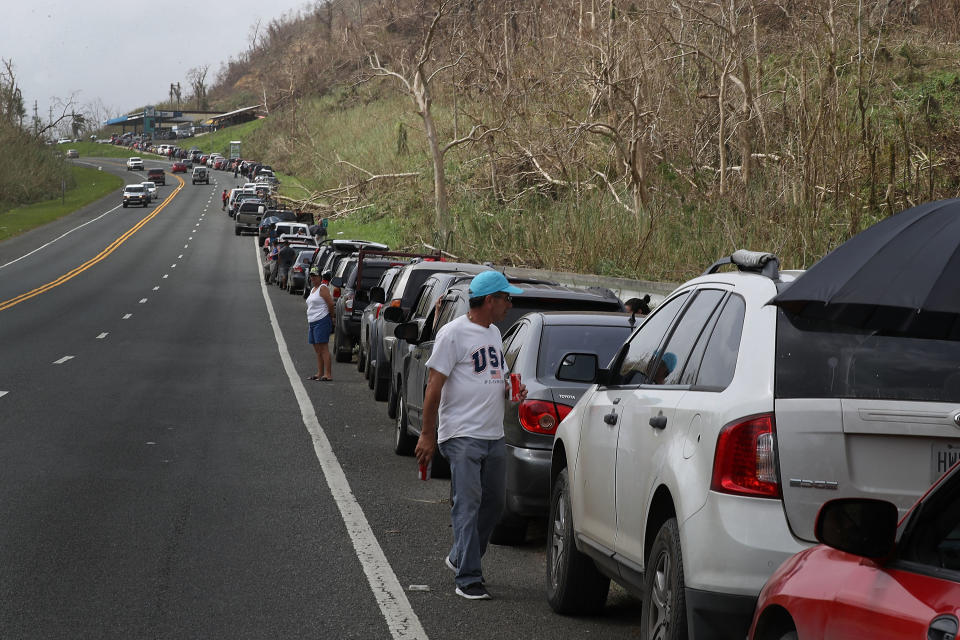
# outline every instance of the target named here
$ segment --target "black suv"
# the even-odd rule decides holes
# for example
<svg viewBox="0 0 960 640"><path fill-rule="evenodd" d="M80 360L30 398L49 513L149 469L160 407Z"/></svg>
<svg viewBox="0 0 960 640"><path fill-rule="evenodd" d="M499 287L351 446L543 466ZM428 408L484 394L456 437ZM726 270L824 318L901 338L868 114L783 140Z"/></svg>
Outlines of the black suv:
<svg viewBox="0 0 960 640"><path fill-rule="evenodd" d="M377 319L377 327L374 333L378 336L379 344L371 346L371 351L378 355L371 371L374 381L374 398L379 401L390 400L388 404L388 415L392 418L395 414L396 400L391 377L391 363L394 355L396 339L394 332L396 326L409 318L422 286L429 276L435 273L459 271L474 274L490 268L485 266L469 263L457 263L434 261L421 261L404 267L392 283L389 291L385 292L377 286L371 292L371 301L385 304L383 311ZM392 307L399 307L399 312L388 311Z"/></svg>
<svg viewBox="0 0 960 640"><path fill-rule="evenodd" d="M336 264L329 261L330 257L334 254L338 254L342 257L358 252L362 249L388 251L390 247L381 243L363 240L352 240L338 239L336 240L326 240L322 241L309 266L318 268L323 276L326 269L332 271ZM304 292L305 299L309 292Z"/></svg>
<svg viewBox="0 0 960 640"><path fill-rule="evenodd" d="M428 375L426 363L432 353L436 332L443 326L469 310L469 279L453 284L443 296L439 309L434 309L423 324L408 322L397 326L396 333L413 346L398 380L395 439L395 452L401 455L411 455L420 432L422 420L423 401ZM605 289L581 289L550 283L535 282L507 277L510 282L524 289L524 294L512 295L512 308L496 326L503 332L522 316L533 311L624 311L623 305L613 292ZM432 314L438 314L435 322ZM435 457L435 466L440 461Z"/></svg>

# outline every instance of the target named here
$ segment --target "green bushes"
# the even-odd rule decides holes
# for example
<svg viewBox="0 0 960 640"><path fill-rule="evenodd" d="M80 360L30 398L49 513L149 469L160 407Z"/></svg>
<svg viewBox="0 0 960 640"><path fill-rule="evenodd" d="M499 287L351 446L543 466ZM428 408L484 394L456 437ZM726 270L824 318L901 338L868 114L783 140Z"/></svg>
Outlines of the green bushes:
<svg viewBox="0 0 960 640"><path fill-rule="evenodd" d="M0 212L13 207L49 198L59 194L64 186L68 189L74 186L72 175L67 171L63 159L57 156L52 148L44 144L32 135L4 122L0 122L0 149L5 150L0 156Z"/></svg>

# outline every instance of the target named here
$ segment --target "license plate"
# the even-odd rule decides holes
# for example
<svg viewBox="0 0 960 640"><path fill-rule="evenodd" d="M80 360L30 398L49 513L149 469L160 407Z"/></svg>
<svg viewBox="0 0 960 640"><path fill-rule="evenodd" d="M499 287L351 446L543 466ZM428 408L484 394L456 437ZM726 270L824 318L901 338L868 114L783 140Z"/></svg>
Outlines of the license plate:
<svg viewBox="0 0 960 640"><path fill-rule="evenodd" d="M960 444L934 444L932 447L932 468L931 470L932 482L936 481L960 459Z"/></svg>

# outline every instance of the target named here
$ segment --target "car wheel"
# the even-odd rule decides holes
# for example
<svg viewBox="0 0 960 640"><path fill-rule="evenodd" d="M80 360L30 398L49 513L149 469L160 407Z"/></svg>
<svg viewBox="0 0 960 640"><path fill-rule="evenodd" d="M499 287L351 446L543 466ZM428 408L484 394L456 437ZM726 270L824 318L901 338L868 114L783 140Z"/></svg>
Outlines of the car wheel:
<svg viewBox="0 0 960 640"><path fill-rule="evenodd" d="M237 227L235 227L235 234L236 236L240 236L241 234L241 232L239 228Z"/></svg>
<svg viewBox="0 0 960 640"><path fill-rule="evenodd" d="M517 546L522 544L526 540L527 523L526 519L511 515L505 513L494 528L490 538L490 543L507 546Z"/></svg>
<svg viewBox="0 0 960 640"><path fill-rule="evenodd" d="M374 380L373 390L374 392L374 399L378 401L383 401L387 400L390 383L389 375L385 376L381 375L381 371L387 368L386 366L381 364L379 360L378 361L373 374Z"/></svg>
<svg viewBox="0 0 960 640"><path fill-rule="evenodd" d="M395 423L395 446L394 450L397 455L408 456L413 455L416 444L416 440L411 436L407 430L407 416L405 402L402 396L398 400L397 415Z"/></svg>
<svg viewBox="0 0 960 640"><path fill-rule="evenodd" d="M368 388L372 390L375 382L373 361L372 360L371 355L368 351L366 358L365 372L365 376L367 380Z"/></svg>
<svg viewBox="0 0 960 640"><path fill-rule="evenodd" d="M682 557L678 525L675 518L670 518L662 525L653 542L646 565L646 592L642 602L641 628L646 631L646 637L667 640L679 640L687 638L687 627Z"/></svg>
<svg viewBox="0 0 960 640"><path fill-rule="evenodd" d="M564 468L555 480L551 496L549 522L546 547L546 582L548 603L555 612L563 614L590 614L599 612L605 604L609 588L609 578L600 573L591 559L577 550L574 538L573 521L568 471Z"/></svg>
<svg viewBox="0 0 960 640"><path fill-rule="evenodd" d="M335 356L336 362L345 363L350 361L352 357L352 345L350 339L347 337L343 336L341 331L335 329L334 341L335 339Z"/></svg>
<svg viewBox="0 0 960 640"><path fill-rule="evenodd" d="M398 393L392 379L389 384L387 403L387 414L390 419L396 418L397 412Z"/></svg>
<svg viewBox="0 0 960 640"><path fill-rule="evenodd" d="M123 208L127 208L128 204L127 206L127 203L124 203L122 204Z"/></svg>

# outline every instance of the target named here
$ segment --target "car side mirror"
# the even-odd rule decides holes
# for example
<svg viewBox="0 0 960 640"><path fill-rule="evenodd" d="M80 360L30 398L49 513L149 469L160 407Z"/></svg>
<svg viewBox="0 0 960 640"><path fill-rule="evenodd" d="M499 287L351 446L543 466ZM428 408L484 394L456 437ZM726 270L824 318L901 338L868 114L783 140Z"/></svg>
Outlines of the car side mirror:
<svg viewBox="0 0 960 640"><path fill-rule="evenodd" d="M577 353L568 353L562 357L555 377L559 380L564 381L587 383L595 383L599 369L597 354Z"/></svg>
<svg viewBox="0 0 960 640"><path fill-rule="evenodd" d="M894 549L899 516L896 506L889 502L880 500L860 498L844 498L827 501L821 508L817 516L815 527L815 535L818 541L830 547L865 558L880 559L889 556Z"/></svg>
<svg viewBox="0 0 960 640"><path fill-rule="evenodd" d="M403 322L404 318L403 310L398 307L385 307L382 311L382 315L386 321L397 323Z"/></svg>
<svg viewBox="0 0 960 640"><path fill-rule="evenodd" d="M335 277L331 279L330 284L333 287L339 288L343 286L343 281L341 277Z"/></svg>
<svg viewBox="0 0 960 640"><path fill-rule="evenodd" d="M414 345L419 344L419 327L416 322L408 322L397 325L394 330L394 335L399 339L404 340L408 343ZM396 309L395 307L391 309Z"/></svg>
<svg viewBox="0 0 960 640"><path fill-rule="evenodd" d="M379 287L373 287L370 291L370 302L375 303L381 303L385 302L385 292L383 288L378 286Z"/></svg>

